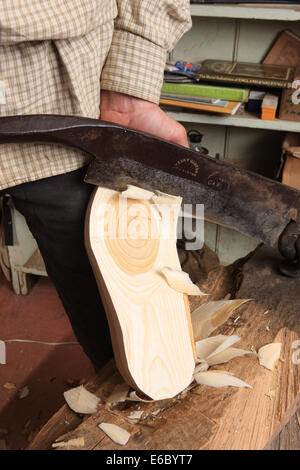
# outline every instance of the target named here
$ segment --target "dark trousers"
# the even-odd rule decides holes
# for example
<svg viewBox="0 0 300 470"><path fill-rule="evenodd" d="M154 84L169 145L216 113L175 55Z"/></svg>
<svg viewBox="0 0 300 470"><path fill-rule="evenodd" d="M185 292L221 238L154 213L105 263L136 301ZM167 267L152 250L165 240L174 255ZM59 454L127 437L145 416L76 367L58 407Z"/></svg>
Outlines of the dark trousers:
<svg viewBox="0 0 300 470"><path fill-rule="evenodd" d="M69 173L19 185L3 191L12 197L15 207L26 219L28 226L37 242L45 263L48 275L52 280L61 299L69 318L76 337L97 370L101 367L112 357L112 349L106 316L84 245L84 225L86 209L94 186L83 182L86 167Z"/></svg>

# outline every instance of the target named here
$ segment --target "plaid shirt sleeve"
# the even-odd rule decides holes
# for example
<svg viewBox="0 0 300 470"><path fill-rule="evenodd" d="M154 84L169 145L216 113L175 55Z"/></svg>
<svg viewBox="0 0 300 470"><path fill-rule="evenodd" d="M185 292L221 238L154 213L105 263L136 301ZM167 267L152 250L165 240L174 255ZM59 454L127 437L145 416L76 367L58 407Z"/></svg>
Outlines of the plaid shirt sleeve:
<svg viewBox="0 0 300 470"><path fill-rule="evenodd" d="M120 92L158 103L163 79L163 74L166 58L166 53L172 49L183 34L191 27L190 2L186 0L117 0L118 8L118 15L115 21L115 28L109 53L102 73L101 84L102 89Z"/></svg>
<svg viewBox="0 0 300 470"><path fill-rule="evenodd" d="M0 100L0 116L30 114L51 114L72 115L99 118L100 82L102 88L135 96L158 103L162 83L166 52L172 48L180 37L190 26L189 0L0 0L0 85L5 98ZM72 171L88 163L90 156L67 146L29 144L0 144L0 190L23 183Z"/></svg>
<svg viewBox="0 0 300 470"><path fill-rule="evenodd" d="M117 13L115 0L73 0L1 0L0 7L0 45L7 45L16 44L21 42L64 39L69 39L85 35L112 18L112 15Z"/></svg>

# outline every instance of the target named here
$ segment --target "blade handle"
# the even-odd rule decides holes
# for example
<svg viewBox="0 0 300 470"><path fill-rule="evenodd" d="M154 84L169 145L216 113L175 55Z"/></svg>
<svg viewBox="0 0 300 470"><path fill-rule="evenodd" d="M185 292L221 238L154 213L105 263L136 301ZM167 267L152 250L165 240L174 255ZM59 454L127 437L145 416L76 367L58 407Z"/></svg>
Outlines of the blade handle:
<svg viewBox="0 0 300 470"><path fill-rule="evenodd" d="M52 144L55 143L70 146L81 150L95 157L103 153L103 145L108 142L109 136L116 128L122 133L122 127L112 123L99 120L74 116L46 115L29 115L2 117L0 119L0 143L30 143L35 142Z"/></svg>

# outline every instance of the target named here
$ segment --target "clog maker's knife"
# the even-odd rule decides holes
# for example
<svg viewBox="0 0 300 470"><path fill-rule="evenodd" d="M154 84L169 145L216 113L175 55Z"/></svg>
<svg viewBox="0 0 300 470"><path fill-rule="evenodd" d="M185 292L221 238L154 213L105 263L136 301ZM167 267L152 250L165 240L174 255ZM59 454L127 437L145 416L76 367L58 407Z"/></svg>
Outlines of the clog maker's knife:
<svg viewBox="0 0 300 470"><path fill-rule="evenodd" d="M283 265L282 271L286 274L295 276L299 274L300 235L300 192L283 184L191 150L141 132L108 122L80 117L49 115L23 115L23 116L0 117L0 143L17 143L34 142L62 144L80 149L92 157L85 179L86 182L121 191L131 184L149 190L159 190L168 194L179 195L183 198L183 204L192 204L195 208L197 203L204 204L205 219L249 235L270 246L278 246L281 253L289 262Z"/></svg>

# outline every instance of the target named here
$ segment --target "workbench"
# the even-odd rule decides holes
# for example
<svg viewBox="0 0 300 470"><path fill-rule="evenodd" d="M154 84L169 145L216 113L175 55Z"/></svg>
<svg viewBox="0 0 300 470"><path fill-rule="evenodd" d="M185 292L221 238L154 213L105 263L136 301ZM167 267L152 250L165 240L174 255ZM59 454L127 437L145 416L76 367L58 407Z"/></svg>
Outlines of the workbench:
<svg viewBox="0 0 300 470"><path fill-rule="evenodd" d="M246 257L228 266L216 266L205 276L200 277L199 285L203 291L211 293L210 300L219 300L227 296L253 299L236 310L228 321L212 334L238 334L241 338L238 348L249 349L253 347L257 350L267 343L282 342L281 357L273 372L260 366L255 355L249 355L215 367L231 373L252 385L253 389L227 387L215 388L197 385L172 399L148 403L124 402L109 407L105 402L107 397L122 380L112 360L84 386L102 399L95 414L83 417L75 413L65 404L46 424L29 445L29 450L50 449L55 440L65 441L84 436L84 450L134 450L223 449L227 450L242 449L265 449L287 423L300 405L300 310L299 279L290 279L278 274L277 267L280 257L275 250L262 246ZM125 447L113 443L97 426L102 422L115 423L130 432L131 436ZM144 412L141 419L133 422L126 417L137 409ZM196 301L194 297L191 303L191 310L206 300Z"/></svg>

